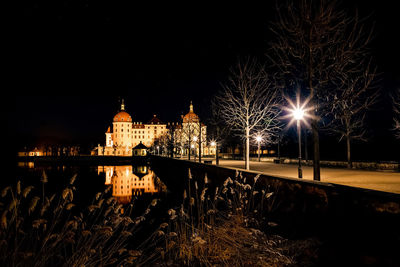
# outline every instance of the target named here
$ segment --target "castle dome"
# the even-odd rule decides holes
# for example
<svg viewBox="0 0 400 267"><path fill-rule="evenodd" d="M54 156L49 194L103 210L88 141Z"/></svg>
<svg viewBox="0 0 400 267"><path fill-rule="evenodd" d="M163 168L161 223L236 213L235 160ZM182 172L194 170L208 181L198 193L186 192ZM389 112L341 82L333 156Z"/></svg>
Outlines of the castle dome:
<svg viewBox="0 0 400 267"><path fill-rule="evenodd" d="M190 106L189 114L188 112L183 118L183 123L195 123L199 122L199 118L193 111L193 106L191 101Z"/></svg>
<svg viewBox="0 0 400 267"><path fill-rule="evenodd" d="M114 122L132 122L132 119L130 115L125 111L125 106L123 98L122 100L121 107L121 111L114 116L113 121Z"/></svg>
<svg viewBox="0 0 400 267"><path fill-rule="evenodd" d="M132 122L132 119L130 115L125 111L121 111L115 115L113 119L113 122Z"/></svg>

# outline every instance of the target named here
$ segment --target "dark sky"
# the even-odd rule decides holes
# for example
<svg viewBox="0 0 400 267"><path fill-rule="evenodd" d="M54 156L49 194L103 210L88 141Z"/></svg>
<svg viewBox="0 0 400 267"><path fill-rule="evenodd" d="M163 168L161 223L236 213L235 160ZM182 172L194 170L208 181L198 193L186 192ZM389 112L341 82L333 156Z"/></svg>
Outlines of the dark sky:
<svg viewBox="0 0 400 267"><path fill-rule="evenodd" d="M12 80L3 88L9 93L6 98L3 94L2 116L5 120L6 135L15 139L17 145L33 142L54 139L96 143L104 138L104 133L119 107L119 98L124 98L128 112L132 115L134 121L148 121L154 113L165 121L178 121L180 115L188 111L189 101L193 100L195 111L205 118L209 112L209 101L227 77L229 70L239 57L254 56L262 60L269 40L268 25L274 18L273 1L265 1L261 4L252 4L247 1L218 6L201 2L189 5L172 5L170 1L162 5L156 2L150 2L146 5L137 5L135 1L87 1L30 1L17 3L11 10L6 29L6 48L2 50L6 58L6 78ZM376 21L376 37L372 49L379 69L382 73L382 85L386 91L398 87L400 80L400 71L397 66L400 59L398 33L399 23L395 1L359 1L348 2L360 8L363 14L372 14L371 19ZM372 120L375 128L387 128L391 119L386 114L384 119ZM387 107L387 103L383 101L382 106Z"/></svg>

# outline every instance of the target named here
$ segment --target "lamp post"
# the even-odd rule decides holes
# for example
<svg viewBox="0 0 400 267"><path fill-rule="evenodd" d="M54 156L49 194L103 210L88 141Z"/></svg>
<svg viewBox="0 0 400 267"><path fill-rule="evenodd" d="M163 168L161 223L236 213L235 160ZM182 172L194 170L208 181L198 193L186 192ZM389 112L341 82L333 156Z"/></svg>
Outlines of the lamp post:
<svg viewBox="0 0 400 267"><path fill-rule="evenodd" d="M216 141L211 141L211 146L214 147L215 147L215 153L216 161L216 165L219 165L218 149L218 146Z"/></svg>
<svg viewBox="0 0 400 267"><path fill-rule="evenodd" d="M304 110L300 108L297 108L292 111L293 113L292 115L297 122L298 140L299 151L298 172L298 178L302 178L302 174L301 157L301 128L300 121L303 119L304 115Z"/></svg>
<svg viewBox="0 0 400 267"><path fill-rule="evenodd" d="M190 154L191 152L191 151L196 147L192 144L191 143L190 150ZM196 158L194 158L194 161L196 161ZM196 156L195 154L194 156Z"/></svg>
<svg viewBox="0 0 400 267"><path fill-rule="evenodd" d="M256 140L258 144L258 162L260 162L260 144L262 140L262 138L259 134L256 138Z"/></svg>
<svg viewBox="0 0 400 267"><path fill-rule="evenodd" d="M160 155L159 150L160 147L157 145L157 149L158 153L157 151L158 157Z"/></svg>
<svg viewBox="0 0 400 267"><path fill-rule="evenodd" d="M194 136L193 138L194 144L192 144L192 148L194 149L194 161L196 161L196 153L197 155L196 150L196 143L198 140L197 136Z"/></svg>

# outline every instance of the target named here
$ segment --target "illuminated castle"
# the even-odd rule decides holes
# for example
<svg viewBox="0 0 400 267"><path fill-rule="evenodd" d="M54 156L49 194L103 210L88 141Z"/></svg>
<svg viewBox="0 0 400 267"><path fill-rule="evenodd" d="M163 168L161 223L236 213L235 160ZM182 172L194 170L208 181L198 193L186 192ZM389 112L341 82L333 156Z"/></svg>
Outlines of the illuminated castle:
<svg viewBox="0 0 400 267"><path fill-rule="evenodd" d="M141 122L133 122L130 114L125 111L124 101L122 99L121 110L114 116L112 126L109 126L105 134L106 138L105 146L98 145L97 150L97 155L116 156L132 156L132 150L136 145L142 144L149 148L154 145L154 141L158 139L166 133L167 129L167 125L162 123L154 114L153 118L146 124L142 124Z"/></svg>
<svg viewBox="0 0 400 267"><path fill-rule="evenodd" d="M194 113L193 104L190 102L189 111L185 116L182 116L182 123L172 123L164 124L154 115L152 119L146 124L139 122L133 122L131 115L126 112L124 101L122 100L120 111L114 116L112 126L108 127L104 146L98 145L94 154L101 156L129 156L142 154L146 148L151 148L159 154L160 147L165 152L167 148L173 146L174 154L178 154L182 156L186 156L190 153L192 155L197 155L201 152L202 155L215 155L215 147L211 147L208 143L207 136L207 126L200 122L198 115Z"/></svg>

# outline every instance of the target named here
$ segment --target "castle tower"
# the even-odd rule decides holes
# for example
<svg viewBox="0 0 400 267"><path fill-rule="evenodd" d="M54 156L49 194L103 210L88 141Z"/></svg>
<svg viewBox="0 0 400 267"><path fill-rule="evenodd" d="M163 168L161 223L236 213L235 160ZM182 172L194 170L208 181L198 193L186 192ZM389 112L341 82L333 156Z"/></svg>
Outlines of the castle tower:
<svg viewBox="0 0 400 267"><path fill-rule="evenodd" d="M113 121L113 138L114 144L117 148L116 155L124 156L131 155L132 151L131 152L132 146L132 118L125 110L125 105L123 99L121 105L121 110L114 116Z"/></svg>

